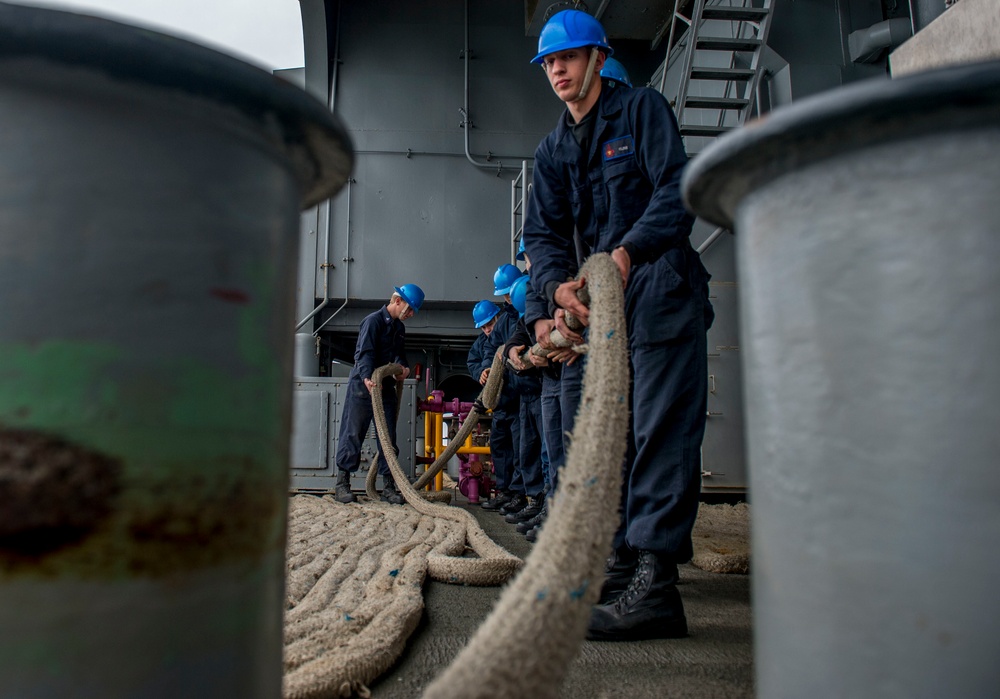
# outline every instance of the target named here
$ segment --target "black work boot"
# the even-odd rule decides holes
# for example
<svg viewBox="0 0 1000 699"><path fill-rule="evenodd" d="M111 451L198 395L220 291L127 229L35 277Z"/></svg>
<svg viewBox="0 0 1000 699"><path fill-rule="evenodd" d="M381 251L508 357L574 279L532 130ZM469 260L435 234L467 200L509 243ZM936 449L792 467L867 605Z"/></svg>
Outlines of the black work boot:
<svg viewBox="0 0 1000 699"><path fill-rule="evenodd" d="M614 549L606 562L605 569L605 578L598 603L600 605L612 602L622 595L627 588L635 572L638 561L638 553L623 543L621 547Z"/></svg>
<svg viewBox="0 0 1000 699"><path fill-rule="evenodd" d="M528 498L522 493L513 493L510 500L504 505L499 508L498 513L505 516L512 513L517 512L525 508L528 504Z"/></svg>
<svg viewBox="0 0 1000 699"><path fill-rule="evenodd" d="M497 510L508 503L513 495L513 494L507 491L500 491L496 496L488 500L481 505L482 509L493 511Z"/></svg>
<svg viewBox="0 0 1000 699"><path fill-rule="evenodd" d="M392 476L387 473L383 478L384 484L381 496L381 500L390 504L399 505L405 504L405 499L401 492L397 489L396 485Z"/></svg>
<svg viewBox="0 0 1000 699"><path fill-rule="evenodd" d="M540 511L530 519L521 522L517 524L516 528L519 533L525 534L537 526L540 526L544 521L547 515L548 509L547 500L542 505Z"/></svg>
<svg viewBox="0 0 1000 699"><path fill-rule="evenodd" d="M678 575L676 565L648 551L640 551L635 573L624 593L613 602L593 607L587 634L588 640L627 641L657 638L679 638L687 635L687 628L682 601L676 586Z"/></svg>
<svg viewBox="0 0 1000 699"><path fill-rule="evenodd" d="M339 469L337 477L335 489L335 498L337 501L345 504L357 502L357 498L353 493L351 489L351 472Z"/></svg>
<svg viewBox="0 0 1000 699"><path fill-rule="evenodd" d="M544 496L539 495L533 499L533 501L520 510L505 515L505 520L507 523L516 524L527 521L534 518L542 511L545 501Z"/></svg>

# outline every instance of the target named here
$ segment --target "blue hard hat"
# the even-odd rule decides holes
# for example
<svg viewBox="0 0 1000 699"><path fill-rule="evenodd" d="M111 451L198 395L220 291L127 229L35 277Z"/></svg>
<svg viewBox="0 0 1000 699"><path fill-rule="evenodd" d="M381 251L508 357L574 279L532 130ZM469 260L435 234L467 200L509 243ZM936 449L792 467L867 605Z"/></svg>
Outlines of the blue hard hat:
<svg viewBox="0 0 1000 699"><path fill-rule="evenodd" d="M522 274L521 270L515 266L508 263L500 266L495 273L494 278L495 289L494 294L499 296L509 293L511 286L515 280L519 278Z"/></svg>
<svg viewBox="0 0 1000 699"><path fill-rule="evenodd" d="M538 47L538 54L532 59L531 63L542 64L544 56L557 52L574 48L595 46L603 49L608 57L614 52L608 43L605 31L599 21L587 13L577 10L563 10L552 16L541 30Z"/></svg>
<svg viewBox="0 0 1000 699"><path fill-rule="evenodd" d="M627 71L622 63L616 59L610 57L606 59L604 67L600 73L602 77L624 84L631 88L632 84Z"/></svg>
<svg viewBox="0 0 1000 699"><path fill-rule="evenodd" d="M510 290L511 302L522 318L525 314L527 288L529 279L528 275L524 275L514 282Z"/></svg>
<svg viewBox="0 0 1000 699"><path fill-rule="evenodd" d="M413 309L414 313L419 311L424 300L425 295L422 289L415 284L405 284L400 287L394 287L395 292L400 295L407 304Z"/></svg>
<svg viewBox="0 0 1000 699"><path fill-rule="evenodd" d="M500 313L500 309L494 302L487 300L482 300L475 305L472 313L476 328L481 328L488 323Z"/></svg>
<svg viewBox="0 0 1000 699"><path fill-rule="evenodd" d="M524 261L525 257L525 250L524 243L523 238L520 240L518 250L516 255L516 259L520 261Z"/></svg>

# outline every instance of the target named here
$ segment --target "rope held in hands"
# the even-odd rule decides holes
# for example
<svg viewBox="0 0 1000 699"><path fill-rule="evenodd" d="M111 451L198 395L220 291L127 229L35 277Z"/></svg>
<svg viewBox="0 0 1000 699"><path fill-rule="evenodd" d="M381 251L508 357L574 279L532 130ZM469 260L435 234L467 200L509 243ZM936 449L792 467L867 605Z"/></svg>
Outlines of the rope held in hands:
<svg viewBox="0 0 1000 699"><path fill-rule="evenodd" d="M465 510L425 501L408 482L389 443L380 392L382 378L401 373L399 365L388 365L375 373L372 397L380 443L400 492L415 511L428 514L428 525L440 518L466 523L465 536L480 558L460 558L435 552L442 544L419 543L415 537L398 552L421 553L428 548L427 571L434 579L473 584L499 584L521 569L503 593L495 609L460 654L423 693L426 699L519 699L524 696L556 699L570 663L584 639L592 605L597 601L618 520L621 480L620 466L625 453L628 416L628 360L621 277L609 254L593 255L580 271L591 291L589 353L580 408L557 495L551 500L549 517L525 565L489 539ZM383 604L365 606L369 594L384 587L419 595L419 568L380 569L399 564L383 561L369 583L341 586L335 574L314 603L308 595L286 614L286 699L368 693L364 684L382 672L401 651L401 641L347 657L332 651L315 659L310 649L319 642L347 644L355 622L324 601L343 597L345 611L356 598L362 604L356 613L371 614L377 623ZM321 540L322 533L345 531L329 519L332 512L353 512L358 505L339 506L318 511L309 531L292 530L289 537L306 542ZM401 595L396 603L408 611L393 615L403 640L418 623L420 608ZM301 563L290 563L302 585L312 582L309 557ZM375 625L361 629L358 639L377 641L391 633ZM374 510L402 516L413 510L372 502ZM498 393L503 357L496 356L490 376ZM347 550L370 548L371 541L350 543ZM333 613L314 619L316 605ZM330 638L332 630L343 627L347 634ZM451 443L457 447L465 441L460 432ZM300 616L291 628L288 620Z"/></svg>
<svg viewBox="0 0 1000 699"><path fill-rule="evenodd" d="M550 514L523 569L504 591L496 607L464 649L424 692L424 699L519 699L524 696L551 699L558 697L566 673L585 636L592 605L597 602L604 577L604 567L619 520L618 511L621 487L621 464L625 455L629 405L628 359L623 290L619 270L607 253L591 256L580 271L591 291L589 349L582 398L558 491L550 503Z"/></svg>

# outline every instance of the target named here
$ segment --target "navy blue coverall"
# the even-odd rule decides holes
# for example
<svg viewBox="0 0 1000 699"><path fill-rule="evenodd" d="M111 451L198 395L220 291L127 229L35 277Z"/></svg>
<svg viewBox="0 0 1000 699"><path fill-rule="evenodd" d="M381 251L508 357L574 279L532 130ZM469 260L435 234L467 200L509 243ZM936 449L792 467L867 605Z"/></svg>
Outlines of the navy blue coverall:
<svg viewBox="0 0 1000 699"><path fill-rule="evenodd" d="M498 408L493 412L491 428L490 446L497 492L510 492L514 466L516 462L512 440L514 436L511 423L512 419L506 412L501 412L499 418L497 413L500 408L498 403ZM478 381L483 371L492 366L495 349L488 335L482 332L475 340L467 358L467 366L473 379ZM500 400L502 404L503 395Z"/></svg>
<svg viewBox="0 0 1000 699"><path fill-rule="evenodd" d="M520 464L521 434L519 427L519 416L520 396L506 375L497 406L493 411L490 439L491 457L493 462L498 491L526 494L525 486ZM517 310L509 303L504 303L494 328L489 337L489 358L490 364L496 351L504 346L507 338L511 336L516 329L519 318Z"/></svg>
<svg viewBox="0 0 1000 699"><path fill-rule="evenodd" d="M681 563L692 556L691 532L697 512L700 483L700 450L706 419L707 377L706 332L714 316L708 297L708 274L689 242L693 220L683 207L678 183L687 160L672 111L663 96L649 88L631 89L605 82L591 114L592 130L585 153L574 133L568 110L536 150L533 183L534 200L524 224L525 249L532 262L532 280L554 310L554 290L577 272L574 230L584 246L595 252L610 252L621 246L629 253L632 265L625 296L632 380L629 443L623 471L622 523L614 545L649 551Z"/></svg>
<svg viewBox="0 0 1000 699"><path fill-rule="evenodd" d="M508 372L514 376L514 385L521 391L522 469L528 494L534 496L547 485L549 492L555 489L558 470L563 464L563 451L561 417L559 411L559 365L551 364L541 368L531 367L518 373L508 366ZM508 356L510 349L519 346L530 348L534 343L533 335L522 320L504 348L504 357ZM542 457L541 451L543 444L547 452L547 459ZM539 463L544 471L539 472L534 463ZM533 442L540 441L536 447Z"/></svg>
<svg viewBox="0 0 1000 699"><path fill-rule="evenodd" d="M388 363L397 363L408 368L405 352L405 328L402 322L391 317L385 305L369 315L361 322L354 358L355 364L349 376L341 419L336 457L337 468L342 471L355 472L359 469L361 446L373 419L371 396L363 381L370 378L374 370ZM390 438L397 454L396 439L396 421L397 405L395 377L387 377L382 384L382 402L387 420ZM388 463L379 449L378 473L385 476L389 473Z"/></svg>
<svg viewBox="0 0 1000 699"><path fill-rule="evenodd" d="M542 458L543 442L543 430L541 396L542 390L542 380L540 372L534 367L518 372L505 361L505 379L519 395L520 401L518 423L520 434L519 462L522 482L527 495L533 498L537 497L543 491L547 475L544 471ZM526 344L530 347L530 341L526 342L527 332L524 322L519 319L515 330L509 337L503 349L505 359L510 348L516 345Z"/></svg>
<svg viewBox="0 0 1000 699"><path fill-rule="evenodd" d="M572 364L551 363L542 369L542 390L541 399L543 426L548 462L548 486L550 492L554 492L558 485L559 472L564 464L569 438L573 430L576 413L580 402L582 383L582 372L586 356L579 358ZM548 301L536 291L530 280L526 296L526 308L524 323L530 341L535 343L534 322L540 319L551 319ZM577 270L581 260L572 268Z"/></svg>
<svg viewBox="0 0 1000 699"><path fill-rule="evenodd" d="M483 370L489 368L492 364L493 355L490 352L490 345L488 336L484 333L480 333L474 342L467 356L467 366L470 374L473 379L478 382Z"/></svg>

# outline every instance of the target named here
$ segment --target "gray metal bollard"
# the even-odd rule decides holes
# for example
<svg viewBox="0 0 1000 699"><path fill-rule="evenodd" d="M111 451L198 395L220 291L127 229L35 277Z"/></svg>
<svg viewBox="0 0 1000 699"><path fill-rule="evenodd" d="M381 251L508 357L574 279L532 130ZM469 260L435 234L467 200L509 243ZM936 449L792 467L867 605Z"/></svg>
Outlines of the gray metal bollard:
<svg viewBox="0 0 1000 699"><path fill-rule="evenodd" d="M740 279L751 491L756 672L759 697L985 697L997 693L1000 559L994 554L1000 531L1000 253L1000 63L990 62L835 90L778 111L715 144L691 163L683 185L689 208L713 222L735 228Z"/></svg>
<svg viewBox="0 0 1000 699"><path fill-rule="evenodd" d="M354 160L348 134L324 106L289 84L246 64L182 40L95 18L0 4L0 568L0 697L277 697L281 692L283 594L295 284L300 209L333 195L345 181Z"/></svg>

